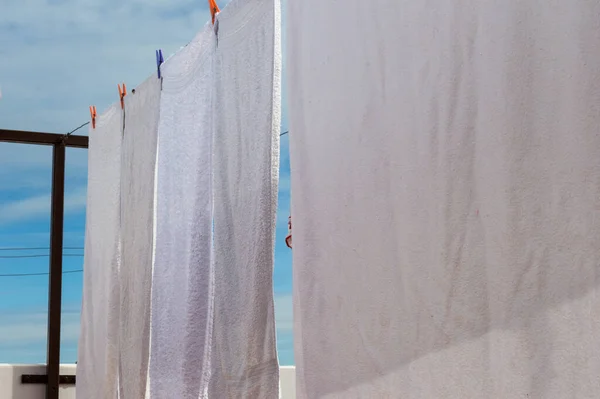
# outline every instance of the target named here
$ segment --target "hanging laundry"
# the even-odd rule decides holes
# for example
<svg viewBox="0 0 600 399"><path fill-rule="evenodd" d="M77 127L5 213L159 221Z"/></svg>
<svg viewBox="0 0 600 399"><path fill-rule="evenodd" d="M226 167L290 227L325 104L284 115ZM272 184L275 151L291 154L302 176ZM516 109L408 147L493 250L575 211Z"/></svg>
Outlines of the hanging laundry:
<svg viewBox="0 0 600 399"><path fill-rule="evenodd" d="M390 0L329 2L306 0L288 2L289 60L292 202L294 221L294 322L297 398L600 398L600 244L600 2L567 0L514 2L496 1L404 1Z"/></svg>
<svg viewBox="0 0 600 399"><path fill-rule="evenodd" d="M119 393L121 398L145 398L150 342L150 312L154 219L154 184L161 83L153 74L135 89L135 93L124 98L125 118L121 164L121 264L119 276L120 288L119 360Z"/></svg>
<svg viewBox="0 0 600 399"><path fill-rule="evenodd" d="M209 373L211 325L212 319L213 276L211 265L212 219L211 163L213 122L212 117L212 89L214 85L213 62L216 38L210 21L186 47L182 49L161 66L163 85L160 102L160 118L158 130L158 147L156 185L155 253L152 285L151 352L149 378L150 398L163 399L167 398L188 399L206 398Z"/></svg>
<svg viewBox="0 0 600 399"><path fill-rule="evenodd" d="M279 139L281 82L280 5L278 0L232 0L217 16L215 25L218 29L218 42L215 59L215 92L214 107L215 125L214 158L214 209L215 305L213 332L212 371L209 398L278 398L279 372L276 347L272 275L274 255L274 240L277 204L279 163Z"/></svg>
<svg viewBox="0 0 600 399"><path fill-rule="evenodd" d="M119 335L120 287L118 278L121 257L120 238L120 184L123 114L119 104L114 104L103 114L96 117L95 128L89 128L88 175L83 284L83 293L80 334L78 345L77 376L77 398L88 399L104 399L117 397L117 386L119 351L118 341Z"/></svg>

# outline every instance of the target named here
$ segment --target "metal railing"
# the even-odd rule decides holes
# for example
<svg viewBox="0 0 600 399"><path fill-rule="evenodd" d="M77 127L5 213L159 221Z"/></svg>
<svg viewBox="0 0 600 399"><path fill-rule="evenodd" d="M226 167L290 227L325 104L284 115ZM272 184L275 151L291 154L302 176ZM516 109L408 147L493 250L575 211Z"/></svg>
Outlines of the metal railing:
<svg viewBox="0 0 600 399"><path fill-rule="evenodd" d="M24 374L21 379L22 383L46 383L46 399L59 399L59 384L75 382L74 376L60 376L60 343L61 321L62 281L64 203L65 169L65 157L66 147L79 148L88 148L88 137L75 135L46 133L0 129L0 142L4 142L53 146L52 169L51 213L49 277L47 347L46 375L33 377Z"/></svg>

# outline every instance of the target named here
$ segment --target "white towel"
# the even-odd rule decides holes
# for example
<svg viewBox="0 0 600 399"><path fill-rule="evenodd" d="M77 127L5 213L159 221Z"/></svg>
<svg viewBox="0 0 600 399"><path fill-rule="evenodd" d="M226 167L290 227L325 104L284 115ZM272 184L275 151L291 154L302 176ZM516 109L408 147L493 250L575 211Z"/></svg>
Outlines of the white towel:
<svg viewBox="0 0 600 399"><path fill-rule="evenodd" d="M500 1L334 1L302 0L289 3L289 67L294 280L295 352L298 398L477 398L600 398L600 192L600 1L570 0L512 2Z"/></svg>
<svg viewBox="0 0 600 399"><path fill-rule="evenodd" d="M278 0L232 0L217 17L218 35L215 68L214 217L215 287L215 314L213 334L212 375L209 393L210 398L257 398L266 399L278 397L278 363L276 349L272 277L273 269L275 223L277 204L279 156L280 96L281 57L280 44L280 5Z"/></svg>
<svg viewBox="0 0 600 399"><path fill-rule="evenodd" d="M123 119L120 104L114 104L104 113L97 117L95 129L89 129L88 177L83 290L80 336L78 346L77 380L76 395L78 399L102 399L117 398L119 309L119 282L118 277L120 262L120 177L122 134Z"/></svg>
<svg viewBox="0 0 600 399"><path fill-rule="evenodd" d="M148 369L150 334L150 312L154 215L154 183L161 84L156 75L152 75L125 98L125 124L122 147L121 170L121 239L122 257L119 280L120 286L119 362L119 392L121 398L144 398Z"/></svg>
<svg viewBox="0 0 600 399"><path fill-rule="evenodd" d="M165 399L205 398L208 381L210 345L212 293L211 252L212 227L211 153L213 128L211 97L214 77L212 73L215 39L212 23L208 23L186 47L165 62L162 69L163 87L160 103L156 189L155 255L152 285L150 384L150 398Z"/></svg>

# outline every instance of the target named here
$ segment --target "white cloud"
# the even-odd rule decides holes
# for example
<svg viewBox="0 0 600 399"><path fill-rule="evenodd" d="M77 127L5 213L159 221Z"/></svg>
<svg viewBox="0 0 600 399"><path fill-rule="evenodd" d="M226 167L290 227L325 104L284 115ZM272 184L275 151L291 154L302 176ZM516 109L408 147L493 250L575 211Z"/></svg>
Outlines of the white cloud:
<svg viewBox="0 0 600 399"><path fill-rule="evenodd" d="M50 210L51 196L48 194L32 196L27 198L10 202L0 203L0 224L4 224L14 222L19 222L34 219L41 216L50 218ZM64 204L65 214L82 210L85 208L87 196L85 187L81 187L69 192L65 193Z"/></svg>
<svg viewBox="0 0 600 399"><path fill-rule="evenodd" d="M24 189L45 190L50 191L52 178L52 148L48 146L17 144L0 142L0 191L12 191ZM68 183L72 181L83 182L87 180L87 150L83 149L68 148L66 152L65 178Z"/></svg>
<svg viewBox="0 0 600 399"><path fill-rule="evenodd" d="M209 18L208 2L188 0L142 0L127 1L103 0L3 0L0 16L0 46L2 58L11 61L0 63L0 81L4 95L0 104L0 119L4 128L56 132L67 132L89 118L88 105L95 104L100 112L117 99L116 84L125 81L130 89L155 72L154 50L161 48L167 57L191 40ZM222 6L228 1L219 1Z"/></svg>

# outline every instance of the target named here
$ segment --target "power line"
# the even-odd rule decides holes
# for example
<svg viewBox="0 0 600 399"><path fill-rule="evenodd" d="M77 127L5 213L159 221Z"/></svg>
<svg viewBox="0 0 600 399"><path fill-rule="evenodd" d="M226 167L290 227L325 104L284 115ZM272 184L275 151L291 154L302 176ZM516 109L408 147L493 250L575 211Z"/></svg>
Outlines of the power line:
<svg viewBox="0 0 600 399"><path fill-rule="evenodd" d="M7 248L0 247L0 251L16 251L37 250L48 250L51 248L49 247L5 247ZM63 249L74 250L82 250L85 248L83 247L63 247Z"/></svg>
<svg viewBox="0 0 600 399"><path fill-rule="evenodd" d="M48 271L45 273L31 273L11 274L0 274L0 277L15 277L32 276L36 276L49 275ZM76 273L83 272L83 269L78 269L76 270L63 271L62 273L65 274Z"/></svg>
<svg viewBox="0 0 600 399"><path fill-rule="evenodd" d="M8 259L27 258L33 258L48 257L51 255L49 254L36 254L32 255L16 255L0 256L0 259ZM64 254L61 256L66 257L81 257L85 255L83 254Z"/></svg>

